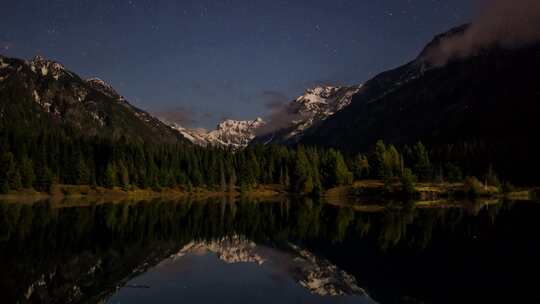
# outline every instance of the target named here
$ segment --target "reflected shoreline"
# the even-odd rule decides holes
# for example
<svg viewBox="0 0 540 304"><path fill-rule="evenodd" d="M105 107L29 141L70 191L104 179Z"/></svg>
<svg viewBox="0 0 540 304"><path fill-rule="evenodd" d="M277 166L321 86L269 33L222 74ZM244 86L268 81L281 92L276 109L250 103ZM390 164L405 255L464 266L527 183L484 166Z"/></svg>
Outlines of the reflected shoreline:
<svg viewBox="0 0 540 304"><path fill-rule="evenodd" d="M7 302L96 302L109 297L133 278L194 244L215 244L216 240L233 240L239 237L272 250L283 250L312 266L289 272L301 284L319 294L348 294L352 290L363 290L381 304L405 296L433 301L425 288L444 288L430 285L432 281L454 280L454 272L468 270L452 267L442 269L438 259L454 259L463 265L500 261L508 253L489 247L504 248L512 241L514 252L540 253L529 248L535 239L528 231L536 231L530 226L536 223L527 220L535 215L540 205L530 202L491 201L463 202L418 202L414 204L390 201L383 205L362 205L343 201L333 202L303 198L282 198L270 201L221 197L203 200L126 200L111 202L96 200L76 201L41 201L28 204L0 201L0 260L5 267L0 275L0 287ZM481 277L488 282L504 277L522 269L517 267L503 268L499 265L496 269L500 274L484 277L479 273L467 273L470 278ZM389 278L399 278L412 271L415 280L399 280L394 284ZM516 248L516 237L527 234L528 238L521 241L528 250ZM522 263L528 263L531 272L538 265L521 253ZM516 281L514 288L525 288L527 283ZM348 275L339 275L340 271L329 272L334 266ZM462 277L463 286L470 284L467 277ZM326 287L319 282L334 282ZM465 251L472 259L466 258ZM231 260L239 257L232 255Z"/></svg>

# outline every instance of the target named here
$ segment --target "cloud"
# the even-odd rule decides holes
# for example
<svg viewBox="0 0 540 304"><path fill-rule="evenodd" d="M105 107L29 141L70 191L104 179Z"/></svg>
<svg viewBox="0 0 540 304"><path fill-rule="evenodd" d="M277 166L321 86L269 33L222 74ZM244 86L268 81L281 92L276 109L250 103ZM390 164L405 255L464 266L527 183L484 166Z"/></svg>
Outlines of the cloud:
<svg viewBox="0 0 540 304"><path fill-rule="evenodd" d="M272 90L267 90L262 92L262 97L264 101L264 104L267 109L272 110L278 109L282 107L290 100L288 96L281 92Z"/></svg>
<svg viewBox="0 0 540 304"><path fill-rule="evenodd" d="M151 111L152 115L160 119L168 122L175 123L183 127L193 129L214 129L217 122L226 119L225 113L212 111L208 109L198 109L194 106L188 105L178 105L180 106L163 107L156 109L158 110Z"/></svg>
<svg viewBox="0 0 540 304"><path fill-rule="evenodd" d="M190 108L182 106L178 106L173 108L153 112L153 115L169 122L173 122L178 124L184 127L192 127L198 122L196 118L198 115Z"/></svg>
<svg viewBox="0 0 540 304"><path fill-rule="evenodd" d="M278 91L268 90L262 92L261 95L264 101L264 104L269 113L264 117L265 125L257 129L256 132L258 136L266 135L279 130L292 126L292 122L299 119L301 116L293 107L290 102L291 99L284 93Z"/></svg>
<svg viewBox="0 0 540 304"><path fill-rule="evenodd" d="M0 51L8 51L14 47L14 43L13 43L9 41L0 41Z"/></svg>
<svg viewBox="0 0 540 304"><path fill-rule="evenodd" d="M464 58L475 54L484 48L492 46L497 46L509 49L522 47L540 40L540 0L485 0L482 11L472 22L470 25L463 33L443 38L437 46L429 50L426 55L426 60L436 65L443 65L449 60L453 58Z"/></svg>

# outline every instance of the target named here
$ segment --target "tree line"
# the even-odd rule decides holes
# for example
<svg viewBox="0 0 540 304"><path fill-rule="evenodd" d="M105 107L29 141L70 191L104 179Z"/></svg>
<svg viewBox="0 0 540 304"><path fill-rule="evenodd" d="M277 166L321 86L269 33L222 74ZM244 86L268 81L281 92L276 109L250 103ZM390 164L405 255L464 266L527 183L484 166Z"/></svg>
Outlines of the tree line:
<svg viewBox="0 0 540 304"><path fill-rule="evenodd" d="M92 138L69 136L60 133L22 134L12 133L0 133L0 192L5 193L11 190L32 189L47 192L54 184L93 185L109 188L120 187L126 190L134 188L153 189L181 187L189 191L197 187L226 192L234 190L247 191L261 184L279 184L296 193L309 194L318 194L323 190L337 186L351 184L354 180L367 179L380 179L388 183L400 179L406 190L413 191L415 181L461 181L465 178L464 172L458 164L432 161L432 153L420 142L412 146L405 146L400 149L380 141L366 154L344 155L338 150L307 147L289 147L273 145L252 147L239 151L216 147L201 147L193 145L175 144L152 145L130 141L124 138L114 141L98 137ZM499 182L491 168L490 181Z"/></svg>

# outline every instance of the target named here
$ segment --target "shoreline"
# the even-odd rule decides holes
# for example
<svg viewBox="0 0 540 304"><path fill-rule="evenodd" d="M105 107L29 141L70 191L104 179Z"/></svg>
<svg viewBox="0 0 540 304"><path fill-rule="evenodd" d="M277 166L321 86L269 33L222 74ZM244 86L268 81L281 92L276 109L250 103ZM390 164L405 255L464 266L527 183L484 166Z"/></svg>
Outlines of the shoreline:
<svg viewBox="0 0 540 304"><path fill-rule="evenodd" d="M10 192L6 194L0 194L0 201L25 201L77 199L93 199L140 200L161 198L180 199L205 199L222 197L235 198L243 197L267 199L291 196L297 196L314 197L306 194L289 192L283 185L260 185L253 189L243 193L237 190L231 191L220 191L203 188L195 188L190 192L179 188L162 188L158 190L133 188L127 190L117 187L110 189L98 186L80 185L54 185L50 193L36 191L32 189L24 189ZM536 188L521 189L504 194L494 187L488 187L476 197L468 197L464 191L464 183L418 183L415 188L417 193L411 197L405 197L401 195L401 184L393 183L387 188L382 180L362 180L355 182L351 185L335 187L327 190L320 194L319 198L331 201L336 199L377 201L386 200L400 200L433 201L453 199L498 198L505 198L517 200L525 200L532 199L539 190Z"/></svg>

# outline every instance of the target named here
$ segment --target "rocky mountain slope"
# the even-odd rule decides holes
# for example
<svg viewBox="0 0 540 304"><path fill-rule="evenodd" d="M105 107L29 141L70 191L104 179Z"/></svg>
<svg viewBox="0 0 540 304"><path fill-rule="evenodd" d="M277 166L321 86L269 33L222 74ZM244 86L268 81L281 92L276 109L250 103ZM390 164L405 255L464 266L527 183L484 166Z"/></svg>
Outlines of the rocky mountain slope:
<svg viewBox="0 0 540 304"><path fill-rule="evenodd" d="M17 130L52 130L80 134L86 136L100 136L105 138L118 139L122 137L135 140L159 143L165 142L172 143L184 140L181 134L147 113L133 106L119 94L109 85L98 79L84 80L66 69L59 63L47 60L38 56L31 60L22 60L0 56L0 127L5 128L17 128Z"/></svg>

